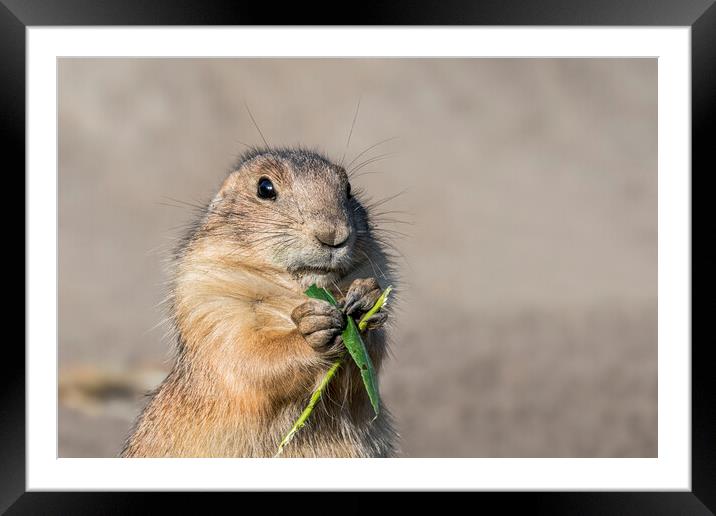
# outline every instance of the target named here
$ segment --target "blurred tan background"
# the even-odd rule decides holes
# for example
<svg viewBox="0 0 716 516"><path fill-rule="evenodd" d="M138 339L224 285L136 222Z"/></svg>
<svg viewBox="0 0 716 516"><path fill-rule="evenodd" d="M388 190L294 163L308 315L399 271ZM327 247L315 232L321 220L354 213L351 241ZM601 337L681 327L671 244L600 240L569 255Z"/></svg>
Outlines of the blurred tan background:
<svg viewBox="0 0 716 516"><path fill-rule="evenodd" d="M375 199L407 190L385 206L413 224L396 226L396 245L402 250L400 308L393 321L393 355L382 375L381 392L397 418L405 457L654 457L657 452L657 60L498 59L239 60L64 59L59 62L59 455L63 457L114 457L143 403L142 393L158 384L170 366L170 342L162 338L163 259L182 225L194 216L181 202L199 202L211 196L244 143L261 143L243 105L246 101L271 144L315 146L340 160L359 97L361 102L347 158L384 139L398 136L364 155L396 154L366 166L354 181Z"/></svg>

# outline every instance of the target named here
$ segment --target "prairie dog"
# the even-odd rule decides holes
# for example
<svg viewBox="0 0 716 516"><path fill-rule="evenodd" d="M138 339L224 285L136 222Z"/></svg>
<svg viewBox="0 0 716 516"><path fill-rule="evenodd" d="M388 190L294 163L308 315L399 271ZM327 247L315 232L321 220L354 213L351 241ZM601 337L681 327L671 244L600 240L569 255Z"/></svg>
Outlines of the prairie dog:
<svg viewBox="0 0 716 516"><path fill-rule="evenodd" d="M357 319L375 303L391 269L390 260L374 235L369 213L357 194L353 193L345 169L312 150L263 148L250 150L241 157L179 247L173 263L170 314L178 341L175 366L139 417L121 455L125 457L272 457L330 365L346 351L340 337L347 314ZM287 457L389 457L396 453L397 436L385 405L376 420L357 368L348 357L309 420L281 454ZM363 337L378 374L386 352L385 311L373 317ZM340 300L343 311L325 302L308 298L303 292L313 283L328 289Z"/></svg>

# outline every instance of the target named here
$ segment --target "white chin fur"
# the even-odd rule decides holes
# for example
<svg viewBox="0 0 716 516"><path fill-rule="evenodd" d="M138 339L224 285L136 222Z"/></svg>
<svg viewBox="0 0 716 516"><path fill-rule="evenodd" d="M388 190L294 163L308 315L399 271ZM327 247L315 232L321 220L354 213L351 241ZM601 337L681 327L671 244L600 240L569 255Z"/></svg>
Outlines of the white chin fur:
<svg viewBox="0 0 716 516"><path fill-rule="evenodd" d="M315 283L317 286L327 288L331 286L334 282L338 282L340 278L339 274L334 272L326 273L320 273L310 272L301 275L299 279L301 286L305 289Z"/></svg>

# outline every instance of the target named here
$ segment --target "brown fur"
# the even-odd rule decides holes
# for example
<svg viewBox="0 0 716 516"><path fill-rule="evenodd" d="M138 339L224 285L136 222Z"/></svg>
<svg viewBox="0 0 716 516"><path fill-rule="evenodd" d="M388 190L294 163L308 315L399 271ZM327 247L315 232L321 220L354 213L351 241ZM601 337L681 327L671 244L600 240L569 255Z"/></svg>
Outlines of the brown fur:
<svg viewBox="0 0 716 516"><path fill-rule="evenodd" d="M355 279L378 275L384 287L389 280L390 264L374 237L366 209L356 196L346 196L347 172L313 152L289 150L255 151L245 156L224 182L194 230L179 248L174 265L170 310L178 345L177 363L140 416L122 454L126 457L269 457L275 455L278 444L307 403L311 393L332 362L345 351L339 338L342 315L320 301L310 301L302 292L313 281L337 294L348 293L359 315L376 296L378 284ZM386 407L375 421L357 369L348 358L304 428L284 450L286 457L385 457L395 454L396 438ZM386 348L384 329L373 329L363 335L376 368L379 372ZM262 177L269 177L279 193L274 201L256 198L256 183ZM330 249L316 240L318 234L343 239L343 232L350 235L345 248Z"/></svg>

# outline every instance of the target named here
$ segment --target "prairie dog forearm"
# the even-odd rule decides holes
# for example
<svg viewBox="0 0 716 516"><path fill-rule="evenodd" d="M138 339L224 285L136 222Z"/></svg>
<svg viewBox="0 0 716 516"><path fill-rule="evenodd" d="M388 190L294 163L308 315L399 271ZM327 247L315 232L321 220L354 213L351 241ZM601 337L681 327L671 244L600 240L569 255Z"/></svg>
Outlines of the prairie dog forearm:
<svg viewBox="0 0 716 516"><path fill-rule="evenodd" d="M290 320L280 316L282 309L293 304L287 298L277 302L268 299L251 302L222 298L211 301L204 300L191 309L183 319L180 327L185 338L184 347L194 360L216 370L219 379L233 390L263 389L274 398L292 394L291 383L298 383L295 389L311 384L325 362L319 353L308 345Z"/></svg>

